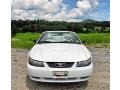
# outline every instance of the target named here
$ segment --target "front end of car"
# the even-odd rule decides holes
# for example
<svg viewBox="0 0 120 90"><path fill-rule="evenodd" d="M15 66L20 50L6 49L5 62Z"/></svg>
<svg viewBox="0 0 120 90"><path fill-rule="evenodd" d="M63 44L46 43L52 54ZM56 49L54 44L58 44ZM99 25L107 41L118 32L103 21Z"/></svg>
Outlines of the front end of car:
<svg viewBox="0 0 120 90"><path fill-rule="evenodd" d="M86 60L75 62L53 62L41 61L35 60L31 58L30 57L27 63L27 71L29 76L31 80L43 82L49 82L60 83L75 82L85 81L88 80L93 70L93 66L92 57L91 57Z"/></svg>

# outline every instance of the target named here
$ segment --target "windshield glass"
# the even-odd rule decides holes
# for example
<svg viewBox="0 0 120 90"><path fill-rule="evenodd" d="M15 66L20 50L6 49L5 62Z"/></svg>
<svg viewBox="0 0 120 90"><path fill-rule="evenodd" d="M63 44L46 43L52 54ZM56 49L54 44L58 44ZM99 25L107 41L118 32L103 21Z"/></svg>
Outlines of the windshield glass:
<svg viewBox="0 0 120 90"><path fill-rule="evenodd" d="M38 40L38 44L43 43L80 43L80 42L76 34L72 32L45 32L41 37L39 41Z"/></svg>

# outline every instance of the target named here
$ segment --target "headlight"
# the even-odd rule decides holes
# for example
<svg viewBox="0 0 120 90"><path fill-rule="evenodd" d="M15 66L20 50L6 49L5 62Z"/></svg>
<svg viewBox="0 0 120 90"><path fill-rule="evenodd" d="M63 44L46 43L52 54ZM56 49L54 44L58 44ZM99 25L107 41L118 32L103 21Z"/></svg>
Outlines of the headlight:
<svg viewBox="0 0 120 90"><path fill-rule="evenodd" d="M33 66L40 67L44 67L44 63L41 61L39 61L29 58L28 63Z"/></svg>
<svg viewBox="0 0 120 90"><path fill-rule="evenodd" d="M82 67L87 66L91 64L91 58L88 59L88 60L77 62L77 67Z"/></svg>

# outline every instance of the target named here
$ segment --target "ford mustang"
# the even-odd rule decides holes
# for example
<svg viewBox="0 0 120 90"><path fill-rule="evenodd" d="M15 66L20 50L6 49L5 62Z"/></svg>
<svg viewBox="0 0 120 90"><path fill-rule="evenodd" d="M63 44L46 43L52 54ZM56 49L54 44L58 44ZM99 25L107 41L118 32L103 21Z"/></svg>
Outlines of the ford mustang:
<svg viewBox="0 0 120 90"><path fill-rule="evenodd" d="M75 32L69 31L46 31L42 33L40 37L36 42L36 43L33 47L28 53L27 70L28 76L29 76L31 80L42 82L48 82L61 83L74 82L87 81L89 78L93 70L93 65L91 52L85 47Z"/></svg>

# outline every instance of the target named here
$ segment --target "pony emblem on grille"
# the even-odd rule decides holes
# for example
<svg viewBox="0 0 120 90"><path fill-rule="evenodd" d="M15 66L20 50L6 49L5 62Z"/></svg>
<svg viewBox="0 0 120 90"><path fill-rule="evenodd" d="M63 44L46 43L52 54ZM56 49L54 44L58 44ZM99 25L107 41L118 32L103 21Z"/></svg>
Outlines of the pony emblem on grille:
<svg viewBox="0 0 120 90"><path fill-rule="evenodd" d="M62 68L66 66L66 63L54 63L54 66L60 68Z"/></svg>

